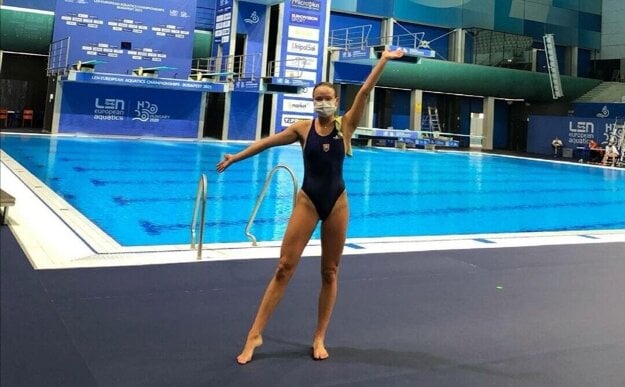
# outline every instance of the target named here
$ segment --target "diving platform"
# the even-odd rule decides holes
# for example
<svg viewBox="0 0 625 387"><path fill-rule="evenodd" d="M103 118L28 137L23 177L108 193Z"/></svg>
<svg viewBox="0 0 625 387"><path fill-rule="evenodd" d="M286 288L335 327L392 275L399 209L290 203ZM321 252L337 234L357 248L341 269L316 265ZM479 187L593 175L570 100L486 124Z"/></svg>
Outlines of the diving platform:
<svg viewBox="0 0 625 387"><path fill-rule="evenodd" d="M86 61L78 61L71 66L73 70L85 72L94 72L97 65L107 63L106 61L98 60L90 60Z"/></svg>
<svg viewBox="0 0 625 387"><path fill-rule="evenodd" d="M158 75L159 71L174 70L178 69L176 67L162 66L159 66L155 67L139 67L132 70L132 74L136 76L139 76L155 78L159 76Z"/></svg>
<svg viewBox="0 0 625 387"><path fill-rule="evenodd" d="M397 147L403 148L410 147L429 149L434 149L437 147L452 148L456 148L460 147L460 141L455 139L454 136L465 137L471 137L470 135L466 135L451 133L447 133L427 131L420 131L405 129L386 129L376 128L358 127L354 134L354 138L367 140L367 145L372 146L376 140L380 140L390 142Z"/></svg>

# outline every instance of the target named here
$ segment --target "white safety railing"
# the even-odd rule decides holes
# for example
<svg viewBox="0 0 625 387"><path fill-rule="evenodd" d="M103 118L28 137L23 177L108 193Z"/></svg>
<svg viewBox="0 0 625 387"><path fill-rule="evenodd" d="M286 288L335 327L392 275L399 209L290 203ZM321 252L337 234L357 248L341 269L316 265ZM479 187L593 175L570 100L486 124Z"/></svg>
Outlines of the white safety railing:
<svg viewBox="0 0 625 387"><path fill-rule="evenodd" d="M222 56L206 58L196 58L192 62L190 78L196 80L209 79L219 81L228 81L241 78L253 80L262 76L261 72L262 70L261 61L262 57L259 52L254 54L238 55Z"/></svg>
<svg viewBox="0 0 625 387"><path fill-rule="evenodd" d="M313 59L301 57L297 57L295 58L283 61L272 61L268 62L266 71L264 76L271 77L277 77L282 76L286 78L301 78L303 74L303 70L306 68L306 64Z"/></svg>
<svg viewBox="0 0 625 387"><path fill-rule="evenodd" d="M330 31L330 37L329 42L330 47L346 50L356 50L371 46L373 42L369 42L369 35L371 31L372 25L363 25L361 26L357 26L338 29Z"/></svg>
<svg viewBox="0 0 625 387"><path fill-rule="evenodd" d="M257 241L254 235L250 233L250 229L254 221L263 199L265 195L270 183L273 176L279 169L283 169L287 171L292 179L293 183L293 207L295 206L297 195L298 190L298 186L297 179L293 171L288 167L284 165L278 165L270 171L267 177L263 187L251 214L244 232L248 238L252 243L252 245L257 246Z"/></svg>
<svg viewBox="0 0 625 387"><path fill-rule="evenodd" d="M66 38L55 41L51 43L49 47L49 51L47 69L47 76L55 75L64 74L69 70L69 57L70 37L66 37Z"/></svg>

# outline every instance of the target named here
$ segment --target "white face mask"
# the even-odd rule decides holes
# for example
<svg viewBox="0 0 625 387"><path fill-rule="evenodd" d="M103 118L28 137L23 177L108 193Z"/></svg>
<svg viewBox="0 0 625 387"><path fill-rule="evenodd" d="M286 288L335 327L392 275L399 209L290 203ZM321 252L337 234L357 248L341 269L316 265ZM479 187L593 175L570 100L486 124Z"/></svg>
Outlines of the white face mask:
<svg viewBox="0 0 625 387"><path fill-rule="evenodd" d="M337 108L334 101L328 100L323 100L321 101L314 101L314 107L315 111L319 116L324 117L330 117L336 112Z"/></svg>

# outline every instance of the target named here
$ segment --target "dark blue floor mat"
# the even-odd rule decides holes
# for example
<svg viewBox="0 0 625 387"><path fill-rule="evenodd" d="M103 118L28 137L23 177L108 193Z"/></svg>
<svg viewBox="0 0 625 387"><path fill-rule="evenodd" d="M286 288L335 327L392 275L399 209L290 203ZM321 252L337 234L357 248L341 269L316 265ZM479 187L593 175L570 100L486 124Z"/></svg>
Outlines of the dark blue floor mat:
<svg viewBox="0 0 625 387"><path fill-rule="evenodd" d="M238 366L235 361L263 290L275 268L276 260L220 262L115 268L33 271L7 227L2 227L2 386L298 386L303 385L354 386L625 386L624 362L625 356L625 243L344 256L342 263L339 296L326 341L332 358L322 362L311 361L310 346L316 318L316 305L319 286L319 259L303 258L284 298L265 331L265 342L249 365Z"/></svg>

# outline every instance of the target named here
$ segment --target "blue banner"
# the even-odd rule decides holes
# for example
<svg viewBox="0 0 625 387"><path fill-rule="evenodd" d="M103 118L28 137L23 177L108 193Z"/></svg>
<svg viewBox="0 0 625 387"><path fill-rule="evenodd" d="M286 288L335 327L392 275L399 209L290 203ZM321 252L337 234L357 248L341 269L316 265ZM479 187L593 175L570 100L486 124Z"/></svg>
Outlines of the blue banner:
<svg viewBox="0 0 625 387"><path fill-rule="evenodd" d="M98 73L70 72L68 77L68 81L82 82L87 83L138 87L157 88L184 91L207 92L226 92L229 86L224 83L216 83L201 81L194 81L166 78L156 78L115 74Z"/></svg>
<svg viewBox="0 0 625 387"><path fill-rule="evenodd" d="M233 0L216 0L214 37L213 46L213 56L218 56L217 47L222 44L222 51L223 55L229 55L230 38L232 31Z"/></svg>
<svg viewBox="0 0 625 387"><path fill-rule="evenodd" d="M349 60L364 59L368 59L372 57L370 49L360 49L358 50L344 50L340 51L339 58L341 60Z"/></svg>
<svg viewBox="0 0 625 387"><path fill-rule="evenodd" d="M314 85L322 80L327 39L325 30L330 4L330 0L287 0L284 4L284 22L281 38L277 73L271 74L278 83L281 78L283 84L289 84L294 85L297 80L305 81L308 85ZM277 94L275 117L275 132L280 132L297 120L313 118L312 88L304 87L299 94Z"/></svg>
<svg viewBox="0 0 625 387"><path fill-rule="evenodd" d="M81 133L117 135L179 137L196 138L198 134L198 124L200 115L201 93L156 89L138 88L70 82L64 82L59 129L59 133Z"/></svg>
<svg viewBox="0 0 625 387"><path fill-rule="evenodd" d="M610 118L613 120L625 117L625 103L574 103L574 115L578 117Z"/></svg>
<svg viewBox="0 0 625 387"><path fill-rule="evenodd" d="M68 58L69 64L97 59L102 61L97 70L101 72L124 74L128 74L134 69L140 67L169 66L168 75L183 74L185 78L189 74L193 48L193 33L195 24L196 0L163 1L145 0L57 0L53 36L53 41L70 37Z"/></svg>
<svg viewBox="0 0 625 387"><path fill-rule="evenodd" d="M614 124L614 120L603 118L588 118L553 116L530 116L528 128L527 143L527 152L532 153L543 154L547 155L554 154L550 144L555 136L559 137L562 141L565 148L572 148L583 147L589 140L593 139L599 144L605 143L609 140L609 136L613 129Z"/></svg>

